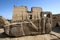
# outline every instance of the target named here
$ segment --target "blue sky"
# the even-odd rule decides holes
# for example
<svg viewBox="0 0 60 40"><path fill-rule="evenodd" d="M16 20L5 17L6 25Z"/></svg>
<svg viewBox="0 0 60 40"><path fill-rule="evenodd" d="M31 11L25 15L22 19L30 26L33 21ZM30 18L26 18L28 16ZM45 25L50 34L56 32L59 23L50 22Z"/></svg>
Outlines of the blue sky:
<svg viewBox="0 0 60 40"><path fill-rule="evenodd" d="M0 0L0 16L2 16L7 19L12 19L13 9L13 7L14 5L19 6L27 6L28 10L31 10L31 7L35 7L33 6L37 7L41 7L43 10L44 11L49 11L53 13L54 14L59 14L60 12L60 0Z"/></svg>

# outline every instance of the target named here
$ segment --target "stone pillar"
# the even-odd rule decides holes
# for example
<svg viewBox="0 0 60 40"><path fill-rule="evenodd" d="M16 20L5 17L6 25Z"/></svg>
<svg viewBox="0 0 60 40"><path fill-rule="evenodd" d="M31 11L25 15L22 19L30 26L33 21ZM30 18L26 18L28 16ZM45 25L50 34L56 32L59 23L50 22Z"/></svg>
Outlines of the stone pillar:
<svg viewBox="0 0 60 40"><path fill-rule="evenodd" d="M46 33L50 33L52 27L51 23L51 19L49 18L47 18L46 21L46 30L45 28L46 32Z"/></svg>
<svg viewBox="0 0 60 40"><path fill-rule="evenodd" d="M50 32L52 29L52 13L50 12L46 12L48 13L46 19L46 33L50 33Z"/></svg>
<svg viewBox="0 0 60 40"><path fill-rule="evenodd" d="M41 20L41 31L43 35L45 32L45 26L46 20L45 19L47 18L43 17Z"/></svg>

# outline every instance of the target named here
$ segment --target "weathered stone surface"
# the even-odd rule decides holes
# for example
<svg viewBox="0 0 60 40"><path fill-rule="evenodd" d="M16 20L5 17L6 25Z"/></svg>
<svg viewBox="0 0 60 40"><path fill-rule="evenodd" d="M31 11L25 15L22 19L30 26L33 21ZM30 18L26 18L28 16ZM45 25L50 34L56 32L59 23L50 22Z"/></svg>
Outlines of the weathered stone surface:
<svg viewBox="0 0 60 40"><path fill-rule="evenodd" d="M0 16L0 28L4 28L4 25L9 25L10 24L4 17Z"/></svg>
<svg viewBox="0 0 60 40"><path fill-rule="evenodd" d="M52 19L52 25L53 27L60 26L60 14L56 14L52 16L53 21Z"/></svg>
<svg viewBox="0 0 60 40"><path fill-rule="evenodd" d="M50 40L50 35L48 34L44 34L46 35L41 35L29 36L19 37L11 38L7 37L9 38L0 38L0 40Z"/></svg>
<svg viewBox="0 0 60 40"><path fill-rule="evenodd" d="M44 16L41 21L41 30L42 34L45 33L45 21L46 23Z"/></svg>
<svg viewBox="0 0 60 40"><path fill-rule="evenodd" d="M4 20L2 18L4 17L0 16L0 28L3 28L5 24Z"/></svg>
<svg viewBox="0 0 60 40"><path fill-rule="evenodd" d="M12 20L12 22L16 22L17 20L17 22L27 20L28 19L27 8L28 7L24 6L19 7L15 6L14 9Z"/></svg>
<svg viewBox="0 0 60 40"><path fill-rule="evenodd" d="M14 10L12 20L13 21L4 28L5 29L5 33L12 36L20 36L31 35L44 34L48 33L52 30L48 30L52 28L50 27L53 25L49 25L53 22L51 22L52 20L47 20L47 18L51 18L50 19L52 18L52 16L50 12L46 12L42 13L42 8L36 7L32 7L31 12L28 12L27 7L26 6L22 6L20 7L14 6ZM44 14L48 14L47 15L45 18ZM30 17L31 17L31 18L30 19ZM48 21L48 22L47 23L47 21ZM7 26L8 26L8 27L7 28ZM49 27L48 28L48 26L49 26Z"/></svg>
<svg viewBox="0 0 60 40"><path fill-rule="evenodd" d="M51 24L52 26L50 18L47 18L46 25L46 29L45 29L47 34L48 33L52 30Z"/></svg>
<svg viewBox="0 0 60 40"><path fill-rule="evenodd" d="M37 7L33 7L32 10L32 19L34 20L41 19L41 15L40 17L42 10L42 8Z"/></svg>
<svg viewBox="0 0 60 40"><path fill-rule="evenodd" d="M9 25L8 25L6 26L4 26L4 31L8 36L9 34L10 29L9 31L10 27Z"/></svg>

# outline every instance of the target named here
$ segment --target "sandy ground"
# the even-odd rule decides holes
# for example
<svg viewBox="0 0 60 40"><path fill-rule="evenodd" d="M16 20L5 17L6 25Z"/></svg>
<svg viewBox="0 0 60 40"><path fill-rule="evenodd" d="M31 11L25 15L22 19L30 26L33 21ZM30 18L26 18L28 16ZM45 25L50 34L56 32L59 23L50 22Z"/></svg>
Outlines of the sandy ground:
<svg viewBox="0 0 60 40"><path fill-rule="evenodd" d="M46 35L41 35L31 36L27 36L14 38L7 37L5 38L0 38L0 40L49 40L50 39L48 34L44 34Z"/></svg>
<svg viewBox="0 0 60 40"><path fill-rule="evenodd" d="M51 32L52 33L56 35L44 34L44 35L35 35L35 36L23 36L23 37L9 37L9 36L7 36L6 34L3 33L4 31L3 29L0 29L0 40L60 40L58 37L60 37L60 33L59 32L55 32L55 30L57 31L56 29ZM57 35L57 36L54 36ZM57 36L59 36L57 37ZM60 29L60 28L59 28Z"/></svg>

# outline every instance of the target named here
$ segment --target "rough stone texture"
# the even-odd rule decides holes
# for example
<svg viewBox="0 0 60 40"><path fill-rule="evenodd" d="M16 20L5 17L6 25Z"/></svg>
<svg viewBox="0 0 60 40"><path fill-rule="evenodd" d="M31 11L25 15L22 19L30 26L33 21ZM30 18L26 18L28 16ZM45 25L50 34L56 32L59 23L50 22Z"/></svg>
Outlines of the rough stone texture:
<svg viewBox="0 0 60 40"><path fill-rule="evenodd" d="M45 33L45 21L46 23L44 16L41 21L41 30L42 34Z"/></svg>
<svg viewBox="0 0 60 40"><path fill-rule="evenodd" d="M53 18L52 23L53 27L60 26L60 14L56 14L51 17Z"/></svg>
<svg viewBox="0 0 60 40"><path fill-rule="evenodd" d="M29 36L17 37L10 37L5 34L2 34L0 32L0 39L1 40L50 40L50 35L48 34L41 35ZM2 33L3 33L3 30L0 29L0 31L2 31Z"/></svg>
<svg viewBox="0 0 60 40"><path fill-rule="evenodd" d="M9 21L7 21L4 17L0 16L0 27L3 28L4 28L4 25L9 25L10 24Z"/></svg>
<svg viewBox="0 0 60 40"><path fill-rule="evenodd" d="M49 35L50 31L51 31L52 23L53 22L54 25L53 26L60 25L60 15L58 14L58 15L53 15L50 12L42 12L42 9L38 7L32 7L31 11L28 11L26 6L21 6L21 7L14 6L14 12L13 12L13 17L12 17L12 20L10 21L10 23L8 21L1 17L0 17L0 27L2 23L4 25L4 31L2 31L9 35L9 36L16 36L17 37L17 36L23 36L23 37L19 37L19 38L4 38L4 39L3 38L2 39L0 38L1 40L50 40L50 38L49 39L50 35ZM56 34L60 38L60 36ZM44 16L44 14L47 14ZM53 16L53 19L52 19L52 16ZM40 34L40 35L37 35L37 34ZM33 37L32 35L34 35ZM13 21L11 22L11 21ZM15 23L17 23L15 24ZM41 34L43 34L41 35ZM53 21L52 21L53 20ZM0 32L1 32L1 31ZM46 33L47 33L47 34ZM28 36L27 36L28 35Z"/></svg>
<svg viewBox="0 0 60 40"><path fill-rule="evenodd" d="M50 12L42 12L42 18L41 22L42 28L42 33L49 33L51 31L52 23L52 13Z"/></svg>
<svg viewBox="0 0 60 40"><path fill-rule="evenodd" d="M27 8L26 6L22 6L20 7L14 6L14 10L12 20L12 22L16 22L17 20L17 22L27 20L28 19Z"/></svg>
<svg viewBox="0 0 60 40"><path fill-rule="evenodd" d="M59 38L60 38L60 33L54 32L54 31L51 31L52 34L55 34L56 36L53 35L50 35L50 34L44 34L44 35L35 35L35 36L13 37L13 38L12 37L11 38L6 36L5 34L1 34L1 33L3 33L4 31L3 29L0 29L0 40L60 40ZM54 30L56 30L56 26ZM60 28L58 28L60 30ZM59 38L58 37L59 37Z"/></svg>
<svg viewBox="0 0 60 40"><path fill-rule="evenodd" d="M32 10L32 19L34 20L41 19L41 15L40 17L42 10L42 8L37 7L33 7Z"/></svg>
<svg viewBox="0 0 60 40"><path fill-rule="evenodd" d="M46 23L46 30L45 28L46 32L47 33L48 33L52 30L51 26L52 24L50 18L45 19L47 20Z"/></svg>
<svg viewBox="0 0 60 40"><path fill-rule="evenodd" d="M13 38L0 38L0 40L50 40L50 35L48 34L44 34L46 35L42 35L30 36L21 37Z"/></svg>
<svg viewBox="0 0 60 40"><path fill-rule="evenodd" d="M37 35L37 34L46 34L46 33L49 33L51 30L48 30L51 29L51 27L52 25L50 25L51 24L53 23L51 22L52 20L50 20L52 18L52 14L50 12L44 12L44 13L42 13L42 8L39 8L39 7L32 7L31 12L28 12L27 7L26 6L20 6L20 7L14 6L14 12L13 12L12 23L11 23L4 28L6 34L11 35L11 36L25 36L25 35ZM47 22L48 21L47 18L50 18L49 20L49 22ZM44 14L48 15L45 17ZM32 17L31 20L30 17ZM30 13L29 15L28 13ZM48 29L47 31L46 29ZM51 23L49 24L49 23ZM21 25L19 26L19 25ZM48 27L48 26L50 26ZM30 16L31 15L31 16ZM46 22L47 22L47 23ZM15 24L16 23L16 24ZM48 24L49 24L49 25Z"/></svg>
<svg viewBox="0 0 60 40"><path fill-rule="evenodd" d="M3 19L2 18L4 17L0 16L0 28L3 28L4 24L5 24Z"/></svg>

